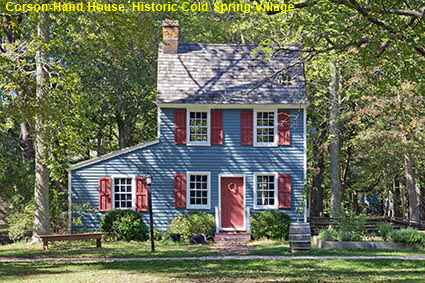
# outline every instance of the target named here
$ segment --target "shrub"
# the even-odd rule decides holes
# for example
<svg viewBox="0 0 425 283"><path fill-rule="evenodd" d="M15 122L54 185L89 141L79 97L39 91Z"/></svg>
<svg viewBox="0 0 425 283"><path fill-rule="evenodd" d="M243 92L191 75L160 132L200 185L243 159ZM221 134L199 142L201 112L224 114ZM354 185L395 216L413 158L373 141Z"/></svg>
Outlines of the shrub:
<svg viewBox="0 0 425 283"><path fill-rule="evenodd" d="M389 233L389 237L392 241L396 242L413 243L425 243L425 237L423 234L419 233L417 229L411 228L405 228L407 229L394 230Z"/></svg>
<svg viewBox="0 0 425 283"><path fill-rule="evenodd" d="M250 219L251 229L251 236L255 239L263 238L276 239L283 239L287 240L289 232L290 220L289 216L282 212L278 210L267 210L260 213L256 213L251 215Z"/></svg>
<svg viewBox="0 0 425 283"><path fill-rule="evenodd" d="M389 239L390 234L393 230L391 223L387 222L383 222L378 224L378 228L379 234L385 241Z"/></svg>
<svg viewBox="0 0 425 283"><path fill-rule="evenodd" d="M336 225L337 237L339 241L358 241L362 240L362 239L365 234L365 229L366 219L364 215L362 215L357 217L352 213L345 215L345 214L338 218Z"/></svg>
<svg viewBox="0 0 425 283"><path fill-rule="evenodd" d="M102 217L101 222L101 231L112 233L119 240L123 240L128 241L132 240L141 241L146 241L148 238L148 228L142 219L140 213L136 211L132 210L113 210L108 212Z"/></svg>
<svg viewBox="0 0 425 283"><path fill-rule="evenodd" d="M27 240L30 238L34 219L34 204L30 203L20 212L10 213L6 220L9 225L9 231L8 233L10 240L14 241L23 240Z"/></svg>
<svg viewBox="0 0 425 283"><path fill-rule="evenodd" d="M319 238L320 239L324 241L332 241L336 240L338 234L336 230L333 227L329 226L328 228L320 231L318 236Z"/></svg>
<svg viewBox="0 0 425 283"><path fill-rule="evenodd" d="M214 235L215 225L215 220L214 216L204 212L189 214L181 215L176 215L171 222L170 227L172 229L168 232L171 234L182 234L183 238L187 240L193 234L205 234L208 239L212 239Z"/></svg>

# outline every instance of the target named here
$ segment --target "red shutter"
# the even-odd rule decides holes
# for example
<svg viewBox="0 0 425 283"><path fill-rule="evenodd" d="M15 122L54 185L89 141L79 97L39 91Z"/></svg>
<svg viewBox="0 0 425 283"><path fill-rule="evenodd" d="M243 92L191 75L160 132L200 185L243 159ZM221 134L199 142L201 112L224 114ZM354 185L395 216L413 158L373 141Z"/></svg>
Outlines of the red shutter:
<svg viewBox="0 0 425 283"><path fill-rule="evenodd" d="M223 139L222 120L222 111L220 110L212 110L211 113L211 144L223 144Z"/></svg>
<svg viewBox="0 0 425 283"><path fill-rule="evenodd" d="M144 177L136 177L136 210L139 211L147 211L148 209L148 186Z"/></svg>
<svg viewBox="0 0 425 283"><path fill-rule="evenodd" d="M174 143L177 144L186 144L186 110L175 110L174 113Z"/></svg>
<svg viewBox="0 0 425 283"><path fill-rule="evenodd" d="M99 189L99 211L103 212L111 210L112 206L112 202L111 187L112 179L109 177L102 177L98 179Z"/></svg>
<svg viewBox="0 0 425 283"><path fill-rule="evenodd" d="M174 174L174 207L177 208L186 208L186 174Z"/></svg>
<svg viewBox="0 0 425 283"><path fill-rule="evenodd" d="M241 112L241 145L248 146L254 145L253 144L253 112L250 112L245 111Z"/></svg>
<svg viewBox="0 0 425 283"><path fill-rule="evenodd" d="M291 175L289 174L279 174L278 179L278 207L281 208L291 208Z"/></svg>
<svg viewBox="0 0 425 283"><path fill-rule="evenodd" d="M278 144L281 145L290 145L290 116L288 111L280 111L278 114Z"/></svg>

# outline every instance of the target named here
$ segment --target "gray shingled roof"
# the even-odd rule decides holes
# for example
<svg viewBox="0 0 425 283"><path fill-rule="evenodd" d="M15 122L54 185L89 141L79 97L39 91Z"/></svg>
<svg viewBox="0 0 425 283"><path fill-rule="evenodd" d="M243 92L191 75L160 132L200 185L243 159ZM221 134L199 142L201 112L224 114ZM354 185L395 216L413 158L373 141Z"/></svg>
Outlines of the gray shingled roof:
<svg viewBox="0 0 425 283"><path fill-rule="evenodd" d="M179 44L179 54L164 54L160 44L158 63L158 86L157 103L170 104L194 103L198 104L207 103L230 104L294 104L307 103L304 87L305 83L303 66L299 57L299 46L290 46L291 51L282 51L267 60L267 56L260 51L255 55L254 50L258 50L258 45L220 44ZM286 78L290 78L290 83L282 84L282 73L272 76L281 70L285 70Z"/></svg>

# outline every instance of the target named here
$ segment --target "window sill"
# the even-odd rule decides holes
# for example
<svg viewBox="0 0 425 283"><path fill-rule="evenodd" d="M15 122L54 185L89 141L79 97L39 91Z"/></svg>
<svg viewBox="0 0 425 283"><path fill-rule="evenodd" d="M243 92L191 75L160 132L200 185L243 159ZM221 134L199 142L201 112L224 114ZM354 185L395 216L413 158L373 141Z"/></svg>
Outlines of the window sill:
<svg viewBox="0 0 425 283"><path fill-rule="evenodd" d="M187 206L186 209L198 209L207 210L211 209L210 206Z"/></svg>
<svg viewBox="0 0 425 283"><path fill-rule="evenodd" d="M254 206L254 210L269 210L274 209L272 210L277 209L279 208L276 206Z"/></svg>
<svg viewBox="0 0 425 283"><path fill-rule="evenodd" d="M278 144L255 144L252 146L257 147L278 147Z"/></svg>
<svg viewBox="0 0 425 283"><path fill-rule="evenodd" d="M185 145L190 146L211 146L211 144L209 143L188 143Z"/></svg>

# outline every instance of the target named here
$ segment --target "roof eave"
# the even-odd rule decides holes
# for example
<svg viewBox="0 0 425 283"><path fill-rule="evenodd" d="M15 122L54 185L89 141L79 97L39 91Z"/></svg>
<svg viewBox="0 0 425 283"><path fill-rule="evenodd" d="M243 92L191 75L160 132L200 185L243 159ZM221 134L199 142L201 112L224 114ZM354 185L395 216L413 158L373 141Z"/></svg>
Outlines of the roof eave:
<svg viewBox="0 0 425 283"><path fill-rule="evenodd" d="M118 156L138 150L149 146L154 145L159 143L159 139L157 139L150 142L138 144L134 146L129 147L113 152L97 157L87 160L74 164L69 168L66 170L71 171L78 169L103 161L110 159L114 157Z"/></svg>

